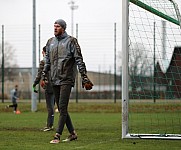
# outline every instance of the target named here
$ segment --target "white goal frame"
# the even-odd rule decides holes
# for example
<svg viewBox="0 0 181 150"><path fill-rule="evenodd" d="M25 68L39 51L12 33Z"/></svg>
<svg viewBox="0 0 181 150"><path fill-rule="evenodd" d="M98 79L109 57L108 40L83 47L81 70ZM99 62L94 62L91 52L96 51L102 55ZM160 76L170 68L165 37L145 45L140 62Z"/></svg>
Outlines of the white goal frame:
<svg viewBox="0 0 181 150"><path fill-rule="evenodd" d="M129 0L122 0L122 139L127 138L147 139L173 139L180 140L181 138L181 134L143 134L135 134L129 133L128 124L129 110L128 106L129 98L128 92L129 93L128 87L129 79L128 69L129 45ZM179 12L179 11L177 6L176 4L173 6L177 7L177 16ZM181 18L179 17L178 16L179 24L181 24ZM174 1L173 0L169 0L172 1L174 4Z"/></svg>

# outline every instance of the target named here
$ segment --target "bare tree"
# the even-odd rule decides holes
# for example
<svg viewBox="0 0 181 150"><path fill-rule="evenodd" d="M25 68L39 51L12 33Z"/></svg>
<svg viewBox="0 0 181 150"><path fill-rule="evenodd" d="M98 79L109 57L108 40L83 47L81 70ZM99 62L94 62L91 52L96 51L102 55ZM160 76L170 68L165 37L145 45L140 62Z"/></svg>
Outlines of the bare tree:
<svg viewBox="0 0 181 150"><path fill-rule="evenodd" d="M140 85L139 83L140 77L151 76L153 68L153 61L152 56L153 54L147 50L146 49L143 44L139 43L135 43L130 46L129 55L129 74L131 82L132 91L136 91L136 90Z"/></svg>
<svg viewBox="0 0 181 150"><path fill-rule="evenodd" d="M16 55L16 50L14 48L10 43L6 42L4 46L4 66L5 68L16 67L18 66L16 62L17 62L16 60L15 53ZM0 54L0 65L2 65L2 46L0 43L0 51L1 49Z"/></svg>
<svg viewBox="0 0 181 150"><path fill-rule="evenodd" d="M18 66L16 62L16 55L15 57L16 52L15 54L16 51L10 43L6 42L4 46L4 78L5 82L7 80L13 80L14 76L15 76L16 72L13 72L11 68L13 68L18 67ZM0 76L2 76L2 45L0 45L0 67L1 65L0 69L1 67L0 72ZM0 78L0 82L1 80L3 78Z"/></svg>

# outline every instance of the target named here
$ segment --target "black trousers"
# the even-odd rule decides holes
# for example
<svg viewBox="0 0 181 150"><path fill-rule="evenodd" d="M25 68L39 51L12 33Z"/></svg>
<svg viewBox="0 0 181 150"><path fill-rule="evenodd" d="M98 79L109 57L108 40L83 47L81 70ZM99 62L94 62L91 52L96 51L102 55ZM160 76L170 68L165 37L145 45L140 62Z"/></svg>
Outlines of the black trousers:
<svg viewBox="0 0 181 150"><path fill-rule="evenodd" d="M17 111L17 107L18 107L17 103L13 103L15 104L9 105L9 107L14 107L14 111Z"/></svg>
<svg viewBox="0 0 181 150"><path fill-rule="evenodd" d="M56 132L57 134L58 132L61 136L63 131L65 125L65 123L70 134L74 131L74 129L70 116L68 112L68 107L69 99L72 87L71 85L55 85L57 86L53 86L53 90L55 98L56 103L57 103L60 114L58 122L58 126Z"/></svg>
<svg viewBox="0 0 181 150"><path fill-rule="evenodd" d="M47 127L52 127L54 123L54 107L55 101L54 94L53 93L49 93L45 90L46 105L48 113L47 120Z"/></svg>

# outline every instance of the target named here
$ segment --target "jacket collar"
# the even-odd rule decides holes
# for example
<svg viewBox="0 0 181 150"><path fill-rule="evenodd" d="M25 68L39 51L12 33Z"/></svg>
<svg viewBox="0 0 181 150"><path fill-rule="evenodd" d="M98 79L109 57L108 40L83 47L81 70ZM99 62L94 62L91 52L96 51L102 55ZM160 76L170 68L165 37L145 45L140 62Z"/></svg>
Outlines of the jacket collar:
<svg viewBox="0 0 181 150"><path fill-rule="evenodd" d="M61 35L56 36L56 37L59 41L63 39L68 36L67 32L66 31Z"/></svg>

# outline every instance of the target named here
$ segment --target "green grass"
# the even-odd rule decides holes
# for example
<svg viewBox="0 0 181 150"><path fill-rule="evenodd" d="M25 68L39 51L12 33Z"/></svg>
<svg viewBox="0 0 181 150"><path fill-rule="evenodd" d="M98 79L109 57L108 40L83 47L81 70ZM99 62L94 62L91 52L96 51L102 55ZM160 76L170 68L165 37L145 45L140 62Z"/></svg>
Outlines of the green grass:
<svg viewBox="0 0 181 150"><path fill-rule="evenodd" d="M20 103L19 107L22 113L18 115L13 114L11 109L5 110L4 107L7 103L0 103L0 150L33 150L31 149L40 150L100 150L146 150L179 150L181 146L181 142L178 140L155 140L133 139L126 139L122 140L121 137L122 128L121 125L121 104L114 104L109 103L105 104L97 103L78 103L80 104L70 103L69 109L71 117L78 135L78 140L73 142L65 143L60 143L56 145L49 144L49 142L52 138L56 131L45 132L39 131L45 124L47 113L46 114L45 104L43 103L38 104L38 112L31 112L30 109L31 108L29 103ZM61 139L65 139L68 134L66 126ZM56 129L58 118L58 112L55 115L55 122L54 126ZM142 125L145 125L140 123L140 129Z"/></svg>

